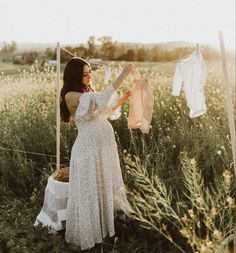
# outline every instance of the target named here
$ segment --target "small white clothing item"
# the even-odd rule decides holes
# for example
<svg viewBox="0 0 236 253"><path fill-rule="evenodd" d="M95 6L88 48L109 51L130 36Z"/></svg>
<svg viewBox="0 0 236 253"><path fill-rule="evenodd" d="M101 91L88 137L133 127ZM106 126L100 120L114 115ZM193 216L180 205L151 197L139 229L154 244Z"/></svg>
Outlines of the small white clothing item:
<svg viewBox="0 0 236 253"><path fill-rule="evenodd" d="M108 65L105 67L105 71L104 84L108 85L107 84L109 83L111 76L111 71L109 66Z"/></svg>
<svg viewBox="0 0 236 253"><path fill-rule="evenodd" d="M123 69L117 68L115 68L115 76L116 78L121 74L122 70Z"/></svg>
<svg viewBox="0 0 236 253"><path fill-rule="evenodd" d="M109 100L107 106L109 111L109 108L114 108L117 104L120 98L120 96L117 91L114 91L114 92L111 96ZM112 112L108 115L111 120L117 120L121 115L121 106L116 109L116 110Z"/></svg>
<svg viewBox="0 0 236 253"><path fill-rule="evenodd" d="M108 235L112 237L115 233L114 225L115 211L122 210L127 213L133 212L126 197L126 192L123 180L114 132L111 124L107 119L107 113L109 114L108 104L112 95L115 91L112 85L106 88L103 92L89 92L83 93L80 97L80 102L76 110L74 120L78 131L78 135L73 145L71 152L70 164L69 195L67 209L66 231L65 236L67 242L75 244L79 246L84 250L94 247L96 243L101 243L103 239Z"/></svg>
<svg viewBox="0 0 236 253"><path fill-rule="evenodd" d="M49 228L53 230L58 231L65 229L65 227L63 221L66 221L67 215L66 213L68 197L69 187L69 183L65 182L61 182L56 180L55 181L51 175L48 179L47 185L45 189L44 201L43 206L40 212L35 221L34 226L37 226L40 222L44 226L48 226Z"/></svg>
<svg viewBox="0 0 236 253"><path fill-rule="evenodd" d="M193 52L190 56L186 58L181 60L177 63L173 79L172 88L172 96L179 96L182 86L183 86L184 91L187 102L187 106L188 106L190 110L189 114L190 118L198 117L203 114L207 111L205 101L204 90L204 86L206 82L206 66L203 57L201 53Z"/></svg>
<svg viewBox="0 0 236 253"><path fill-rule="evenodd" d="M135 79L134 82L133 86L131 90L131 94L129 102L128 126L128 128L133 129L137 129L139 128L142 132L143 133L149 133L150 125L153 113L154 99L151 88L147 79Z"/></svg>

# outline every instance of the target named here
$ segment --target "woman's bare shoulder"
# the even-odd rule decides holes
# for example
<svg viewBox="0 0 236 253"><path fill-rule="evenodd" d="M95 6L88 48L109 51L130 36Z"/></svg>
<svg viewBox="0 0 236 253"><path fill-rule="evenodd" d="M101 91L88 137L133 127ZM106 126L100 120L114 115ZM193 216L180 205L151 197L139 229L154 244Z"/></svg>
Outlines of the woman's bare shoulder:
<svg viewBox="0 0 236 253"><path fill-rule="evenodd" d="M65 96L65 101L70 104L72 103L72 104L80 102L79 101L80 97L83 93L71 91L69 92L67 92Z"/></svg>
<svg viewBox="0 0 236 253"><path fill-rule="evenodd" d="M65 94L65 99L67 100L68 98L68 100L77 98L81 98L80 97L83 93L72 91L68 92Z"/></svg>
<svg viewBox="0 0 236 253"><path fill-rule="evenodd" d="M83 93L76 92L72 91L74 92L70 91L72 92L67 92L65 96L65 100L68 108L71 114L74 114L74 111L77 106L78 106L80 99L80 97Z"/></svg>

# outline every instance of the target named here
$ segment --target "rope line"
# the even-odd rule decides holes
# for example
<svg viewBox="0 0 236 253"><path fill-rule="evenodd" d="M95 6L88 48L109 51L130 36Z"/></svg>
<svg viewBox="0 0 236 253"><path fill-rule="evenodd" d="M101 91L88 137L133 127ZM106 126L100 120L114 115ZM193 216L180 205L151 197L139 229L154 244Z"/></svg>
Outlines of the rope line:
<svg viewBox="0 0 236 253"><path fill-rule="evenodd" d="M23 153L36 155L43 156L54 157L55 159L56 155L53 155L41 153L26 151L21 150L17 149L13 149L9 148L0 147L0 150L12 151L19 152ZM68 159L68 157L63 157L66 158Z"/></svg>

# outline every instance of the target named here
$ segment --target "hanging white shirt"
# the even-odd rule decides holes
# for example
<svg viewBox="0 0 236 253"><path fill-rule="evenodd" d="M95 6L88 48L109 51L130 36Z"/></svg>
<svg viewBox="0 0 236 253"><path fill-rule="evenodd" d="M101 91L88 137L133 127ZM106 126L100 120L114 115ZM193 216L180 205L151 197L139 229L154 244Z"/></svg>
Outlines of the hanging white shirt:
<svg viewBox="0 0 236 253"><path fill-rule="evenodd" d="M105 67L105 71L104 84L108 85L106 84L108 84L111 77L111 71L109 66L108 65Z"/></svg>
<svg viewBox="0 0 236 253"><path fill-rule="evenodd" d="M190 56L186 58L179 61L176 66L175 73L173 78L172 89L172 96L179 96L182 86L183 86L184 91L187 102L187 106L188 106L190 110L189 114L190 118L194 118L203 114L207 111L205 101L204 91L204 87L206 80L206 66L203 57L201 53L193 52Z"/></svg>

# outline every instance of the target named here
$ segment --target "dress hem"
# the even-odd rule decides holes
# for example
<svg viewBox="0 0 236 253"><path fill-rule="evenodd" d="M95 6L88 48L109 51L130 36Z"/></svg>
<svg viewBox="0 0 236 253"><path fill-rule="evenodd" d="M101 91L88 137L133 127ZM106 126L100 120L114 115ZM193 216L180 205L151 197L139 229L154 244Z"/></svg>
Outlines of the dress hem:
<svg viewBox="0 0 236 253"><path fill-rule="evenodd" d="M102 237L102 240L96 241L95 241L93 245L85 248L83 248L78 244L75 243L68 240L65 241L68 243L70 243L75 245L79 247L80 247L80 248L82 251L91 249L95 247L97 243L98 244L102 243L103 239L105 239L107 236L112 237L116 234L114 233L116 232L112 233L107 232L105 235L105 237Z"/></svg>

